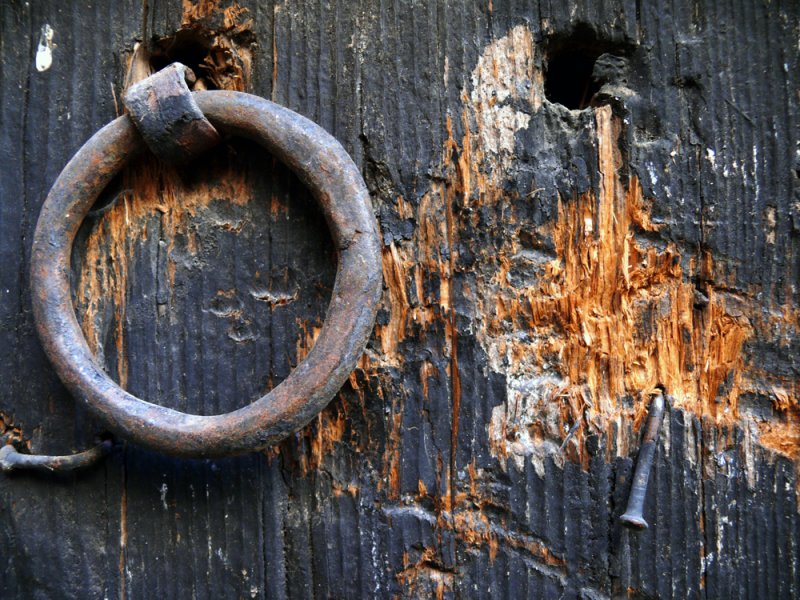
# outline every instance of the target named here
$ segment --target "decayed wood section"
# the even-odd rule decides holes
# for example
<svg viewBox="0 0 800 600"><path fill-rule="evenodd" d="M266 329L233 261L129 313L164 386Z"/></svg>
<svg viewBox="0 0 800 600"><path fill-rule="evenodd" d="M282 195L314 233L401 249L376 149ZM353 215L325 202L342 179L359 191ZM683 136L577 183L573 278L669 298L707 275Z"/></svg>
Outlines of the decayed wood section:
<svg viewBox="0 0 800 600"><path fill-rule="evenodd" d="M33 332L26 278L32 228L48 187L80 143L121 110L117 99L131 81L175 59L199 73L198 89L233 89L265 96L319 122L343 143L365 175L383 237L384 296L373 339L349 383L311 426L263 454L213 461L181 461L123 444L102 467L66 478L20 475L0 479L0 552L4 597L787 598L800 594L798 506L798 318L800 161L796 157L799 11L793 2L619 2L315 3L148 0L90 8L51 2L0 5L0 97L2 301L0 364L7 386L0 409L0 431L35 452L60 453L88 448L100 426L67 396L47 363ZM188 169L173 169L144 158L122 174L101 199L79 235L73 269L75 305L89 345L111 375L135 395L179 410L212 415L243 406L278 384L310 349L323 321L336 263L325 224L302 185L268 154L248 142L234 140ZM645 508L650 529L633 534L619 527L650 394L660 385L675 399L665 420ZM593 69L571 111L556 90L581 76L580 60ZM44 24L52 29L52 64L39 72L33 58Z"/></svg>

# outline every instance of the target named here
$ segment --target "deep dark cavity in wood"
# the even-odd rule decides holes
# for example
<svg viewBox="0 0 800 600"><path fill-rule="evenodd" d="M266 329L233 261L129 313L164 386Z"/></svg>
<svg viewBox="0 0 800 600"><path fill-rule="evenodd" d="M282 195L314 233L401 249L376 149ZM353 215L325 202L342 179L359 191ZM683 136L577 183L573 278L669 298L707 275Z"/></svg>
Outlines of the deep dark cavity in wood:
<svg viewBox="0 0 800 600"><path fill-rule="evenodd" d="M200 90L229 89L239 91L248 91L252 53L256 43L256 36L249 26L249 22L243 17L248 12L241 9L222 19L217 11L211 10L207 7L197 9L200 14L188 13L181 27L169 35L153 35L146 40L146 55L150 68L155 72L174 62L182 63L191 69L199 79L192 89Z"/></svg>
<svg viewBox="0 0 800 600"><path fill-rule="evenodd" d="M616 40L604 37L594 28L582 22L566 33L553 34L545 41L544 76L544 86L545 96L550 102L560 104L571 110L582 110L590 106L595 94L600 91L602 85L610 80L619 83L620 76L609 75L607 65L615 61L624 62L622 57L630 55L636 46L629 40ZM602 55L605 59L597 70L598 60Z"/></svg>
<svg viewBox="0 0 800 600"><path fill-rule="evenodd" d="M179 62L187 66L200 76L204 75L210 66L205 62L209 57L214 34L214 32L202 27L180 29L174 35L153 38L149 43L150 65L155 72L174 62ZM207 89L212 90L218 87L210 80L207 84Z"/></svg>
<svg viewBox="0 0 800 600"><path fill-rule="evenodd" d="M547 99L551 102L561 104L568 108L581 110L589 106L591 99L600 87L592 76L594 66L597 55L583 50L573 50L565 49L553 54L548 59L545 80L545 91Z"/></svg>

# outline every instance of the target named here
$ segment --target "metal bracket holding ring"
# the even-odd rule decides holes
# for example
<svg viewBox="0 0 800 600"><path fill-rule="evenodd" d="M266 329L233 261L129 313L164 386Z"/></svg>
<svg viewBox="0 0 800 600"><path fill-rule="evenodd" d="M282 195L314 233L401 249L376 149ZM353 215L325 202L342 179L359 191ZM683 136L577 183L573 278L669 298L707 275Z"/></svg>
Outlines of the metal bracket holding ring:
<svg viewBox="0 0 800 600"><path fill-rule="evenodd" d="M184 79L192 74L177 62L132 87L125 100L131 114L117 118L97 132L68 163L53 186L41 210L34 237L31 268L31 284L34 318L44 349L64 385L119 437L166 454L188 457L214 457L255 451L272 445L308 423L331 400L345 382L363 352L372 330L382 289L380 237L367 190L360 173L342 145L320 127L297 113L254 95L228 91L190 92ZM312 349L283 382L254 403L226 414L211 416L191 415L144 401L125 391L107 375L90 350L75 316L70 287L70 257L76 232L101 191L131 158L148 147L162 159L183 162L217 142L217 131L254 140L289 167L312 192L324 214L338 253L336 280L324 324Z"/></svg>

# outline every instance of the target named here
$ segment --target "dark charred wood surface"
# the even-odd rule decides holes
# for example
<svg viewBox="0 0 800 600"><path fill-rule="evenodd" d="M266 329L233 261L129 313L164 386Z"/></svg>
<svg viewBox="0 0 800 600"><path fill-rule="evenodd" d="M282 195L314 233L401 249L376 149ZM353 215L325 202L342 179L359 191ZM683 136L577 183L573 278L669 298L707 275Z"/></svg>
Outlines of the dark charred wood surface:
<svg viewBox="0 0 800 600"><path fill-rule="evenodd" d="M317 421L267 453L217 460L178 460L122 443L105 463L81 473L0 475L0 598L790 598L800 596L800 525L797 502L800 443L798 300L800 225L798 118L800 8L793 0L488 2L70 2L13 0L0 4L0 414L5 434L37 453L62 454L87 449L104 429L62 389L33 331L28 278L31 238L41 204L62 167L87 138L119 113L135 43L146 40L153 68L180 59L201 74L207 87L244 90L273 100L318 122L343 144L365 175L384 243L384 306L365 359ZM143 158L109 187L78 235L73 258L74 305L90 345L113 377L140 398L192 413L219 414L247 404L279 383L312 345L334 283L335 259L324 221L306 191L285 168L248 142L232 140L197 163L176 171ZM635 534L620 527L650 391L658 384L676 398L665 419L644 511L651 528ZM52 27L52 66L39 72L34 60L43 25Z"/></svg>

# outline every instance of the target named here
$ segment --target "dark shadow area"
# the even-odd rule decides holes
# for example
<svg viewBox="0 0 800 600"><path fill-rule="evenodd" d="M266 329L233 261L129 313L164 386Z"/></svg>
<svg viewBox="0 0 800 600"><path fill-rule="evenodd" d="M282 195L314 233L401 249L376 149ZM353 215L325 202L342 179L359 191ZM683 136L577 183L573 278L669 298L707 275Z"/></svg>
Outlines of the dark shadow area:
<svg viewBox="0 0 800 600"><path fill-rule="evenodd" d="M620 56L630 56L634 47L629 43L614 41L601 38L595 30L585 25L578 25L569 33L553 35L545 44L544 86L546 98L552 103L560 104L571 110L582 110L590 106L592 99L603 84L602 77L595 73L595 65L599 57L605 54Z"/></svg>

